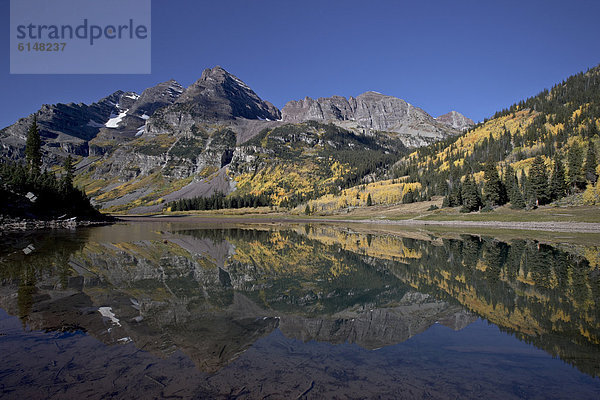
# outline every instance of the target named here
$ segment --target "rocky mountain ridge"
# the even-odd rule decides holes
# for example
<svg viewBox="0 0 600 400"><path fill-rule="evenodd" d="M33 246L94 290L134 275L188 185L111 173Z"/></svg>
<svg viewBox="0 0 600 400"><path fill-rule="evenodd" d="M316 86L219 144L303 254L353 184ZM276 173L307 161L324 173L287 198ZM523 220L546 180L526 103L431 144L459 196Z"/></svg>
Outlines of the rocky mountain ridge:
<svg viewBox="0 0 600 400"><path fill-rule="evenodd" d="M183 93L183 87L172 79L147 89L140 95L134 92L117 91L91 105L70 103L66 104L43 105L38 112L21 119L14 124L0 131L1 150L0 155L6 158L17 160L23 158L27 131L36 116L43 144L44 163L49 166L61 163L62 158L69 154L86 157L95 153L90 141L96 138L111 139L121 141L143 134L146 121L157 109L173 103Z"/></svg>
<svg viewBox="0 0 600 400"><path fill-rule="evenodd" d="M331 122L344 128L367 133L374 131L392 132L400 135L407 145L413 147L422 146L458 133L455 127L444 123L440 123L423 110L399 98L385 95L377 92L369 91L354 97L347 98L336 96L314 99L307 97L301 100L287 102L282 111L282 121L296 123L311 120Z"/></svg>
<svg viewBox="0 0 600 400"><path fill-rule="evenodd" d="M46 163L54 163L60 160L59 156L69 154L88 156L87 142L96 136L106 123L120 114L134 103L137 94L130 92L117 91L112 94L90 105L79 103L58 104L50 105L46 104L35 114L44 146L45 158ZM2 148L2 156L11 159L18 159L23 158L27 132L34 119L34 113L24 118L19 119L16 123L3 129L0 133Z"/></svg>

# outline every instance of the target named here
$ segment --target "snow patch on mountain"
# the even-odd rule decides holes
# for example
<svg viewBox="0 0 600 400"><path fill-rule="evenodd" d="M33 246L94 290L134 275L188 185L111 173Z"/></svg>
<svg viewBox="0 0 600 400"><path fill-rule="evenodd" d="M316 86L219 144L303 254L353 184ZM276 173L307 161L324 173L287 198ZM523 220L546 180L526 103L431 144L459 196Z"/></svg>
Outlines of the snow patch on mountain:
<svg viewBox="0 0 600 400"><path fill-rule="evenodd" d="M128 110L124 110L126 111L121 112L117 115L111 114L111 118L104 124L108 128L118 128L118 125L127 114Z"/></svg>

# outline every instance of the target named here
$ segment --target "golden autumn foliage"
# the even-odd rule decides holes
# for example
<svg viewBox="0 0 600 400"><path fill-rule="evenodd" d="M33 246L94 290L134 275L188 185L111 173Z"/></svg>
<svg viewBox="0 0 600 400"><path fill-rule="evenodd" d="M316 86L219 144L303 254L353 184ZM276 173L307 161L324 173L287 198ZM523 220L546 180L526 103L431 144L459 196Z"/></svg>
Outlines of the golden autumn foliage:
<svg viewBox="0 0 600 400"><path fill-rule="evenodd" d="M365 234L325 227L316 226L307 231L306 236L330 246L339 246L345 250L382 260L398 261L390 270L396 277L418 290L435 287L458 301L462 305L494 323L530 335L537 335L549 333L547 325L542 324L534 309L524 306L512 307L483 296L477 285L477 281L486 281L492 269L487 258L488 254L485 250L473 265L463 264L464 272L446 268L442 265L431 265L427 261L427 254L422 252L421 248L436 247L432 242L427 246L415 244L410 238L408 242L400 236L381 234ZM497 278L503 285L529 304L543 305L544 309L549 310L547 316L552 324L553 329L564 329L565 324L574 324L581 334L593 343L600 343L600 326L598 321L589 317L588 311L593 305L593 299L589 295L585 301L580 301L581 293L593 293L592 280L576 280L573 268L568 269L571 276L560 284L555 265L548 266L544 278L540 277L527 260L536 254L536 247L529 247L529 255L522 256L516 275L505 270L500 270ZM583 246L577 250L589 264L590 271L597 270L600 265L600 248L596 246ZM566 304L571 304L573 308L557 306L555 299L547 291L555 291L554 297L558 292Z"/></svg>
<svg viewBox="0 0 600 400"><path fill-rule="evenodd" d="M583 200L584 204L589 205L600 205L600 180L598 180L595 185L590 183L587 187L583 194Z"/></svg>
<svg viewBox="0 0 600 400"><path fill-rule="evenodd" d="M341 191L339 195L327 194L315 200L311 200L307 203L314 213L326 213L351 207L358 207L367 206L367 201L370 195L373 205L390 205L400 203L406 193L411 190L417 194L421 189L421 183L403 183L400 178L393 180L385 180L357 186L347 189ZM301 211L300 207L295 211Z"/></svg>
<svg viewBox="0 0 600 400"><path fill-rule="evenodd" d="M334 229L321 227L314 227L306 235L310 238L318 241L327 245L339 245L342 249L360 254L367 254L370 256L388 260L404 262L409 259L415 260L421 258L421 254L419 250L409 248L405 246L402 238L391 235L368 235L342 231Z"/></svg>
<svg viewBox="0 0 600 400"><path fill-rule="evenodd" d="M266 167L257 173L245 173L232 177L236 183L236 194L246 194L259 195L263 193L271 193L271 200L273 205L279 206L284 199L290 197L293 193L307 196L314 191L314 183L319 182L326 185L325 178L315 172L317 168L311 163L290 163L286 164L280 163Z"/></svg>

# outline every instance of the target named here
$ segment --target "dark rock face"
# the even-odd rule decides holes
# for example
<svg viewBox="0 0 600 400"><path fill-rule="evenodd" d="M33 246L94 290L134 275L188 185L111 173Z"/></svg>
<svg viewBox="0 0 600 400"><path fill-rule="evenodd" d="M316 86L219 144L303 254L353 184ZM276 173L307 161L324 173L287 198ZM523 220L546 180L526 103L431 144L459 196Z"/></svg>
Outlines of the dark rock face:
<svg viewBox="0 0 600 400"><path fill-rule="evenodd" d="M99 136L117 140L134 136L140 133L147 120L157 109L172 104L183 93L183 88L176 82L171 80L157 85L144 91L141 96L133 92L118 91L90 105L70 103L66 104L44 105L37 113L38 124L43 143L44 161L48 164L60 164L60 158L70 154L85 156L90 156L89 141ZM20 120L2 131L2 143L1 154L8 158L15 159L22 158L28 129L33 122L34 114ZM91 155L102 154L102 149L94 148Z"/></svg>
<svg viewBox="0 0 600 400"><path fill-rule="evenodd" d="M450 111L452 112L447 113L436 118L436 120L445 124L453 128L458 130L463 131L475 125L473 121L465 116L455 111Z"/></svg>
<svg viewBox="0 0 600 400"><path fill-rule="evenodd" d="M115 143L123 143L143 134L146 130L145 126L148 119L159 109L173 104L185 89L173 79L159 84L143 91L141 95L132 94L128 97L134 101L126 106L120 106L120 111L118 115L113 114L96 136L89 144L89 151L90 155L104 155L112 149L106 148L98 144L107 143L112 143L114 148Z"/></svg>
<svg viewBox="0 0 600 400"><path fill-rule="evenodd" d="M200 79L190 86L175 103L171 110L180 110L189 112L193 117L208 120L228 120L237 118L271 120L278 120L281 116L280 111L270 103L262 100L243 81L218 66L211 69L204 70Z"/></svg>
<svg viewBox="0 0 600 400"><path fill-rule="evenodd" d="M185 90L174 81L166 82L146 91L140 96L115 127L104 128L89 144L90 154L102 158L85 171L93 172L93 179L117 179L124 181L140 178L160 171L162 177L173 180L187 178L195 175L202 176L177 192L198 195L210 194L217 190L228 194L234 188L223 169L232 161L237 145L246 141L264 129L282 124L274 119L280 118L280 111L269 103L263 101L240 80L219 67L203 71L202 78ZM126 196L109 202L105 206L120 206L140 196L145 196L152 192L152 188L144 187ZM220 169L217 180L211 175L209 188L203 180L208 170L210 175Z"/></svg>
<svg viewBox="0 0 600 400"><path fill-rule="evenodd" d="M150 116L158 109L172 104L180 97L184 90L184 89L179 83L174 80L169 80L147 89L142 92L129 111L128 114L140 117L146 116Z"/></svg>
<svg viewBox="0 0 600 400"><path fill-rule="evenodd" d="M37 113L38 125L44 146L46 162L51 162L59 156L68 153L87 156L87 141L93 138L113 115L118 115L121 109L133 103L133 97L134 93L118 91L90 105L70 103L66 104L43 105ZM2 137L2 153L10 158L15 159L23 157L27 132L34 119L34 114L21 119L14 124L4 129Z"/></svg>
<svg viewBox="0 0 600 400"><path fill-rule="evenodd" d="M401 99L374 92L367 92L355 97L346 98L338 96L333 96L329 98L320 98L316 100L307 97L303 100L288 102L282 110L282 121L296 123L311 120L332 122L345 128L366 132L371 131L382 131L400 133L408 146L420 146L456 133L452 128L438 122L423 110L408 103Z"/></svg>

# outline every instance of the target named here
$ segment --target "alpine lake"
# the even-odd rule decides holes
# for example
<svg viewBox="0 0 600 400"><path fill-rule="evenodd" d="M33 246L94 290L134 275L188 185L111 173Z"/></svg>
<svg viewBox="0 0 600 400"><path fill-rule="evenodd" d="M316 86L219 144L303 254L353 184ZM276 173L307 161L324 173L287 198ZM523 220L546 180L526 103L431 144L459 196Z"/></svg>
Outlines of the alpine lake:
<svg viewBox="0 0 600 400"><path fill-rule="evenodd" d="M600 399L600 242L551 244L532 238L499 239L493 235L427 232L423 230L387 231L360 229L357 223L344 226L312 223L212 224L160 222L123 222L107 226L0 235L0 399L88 398L315 399L329 398L436 399Z"/></svg>

